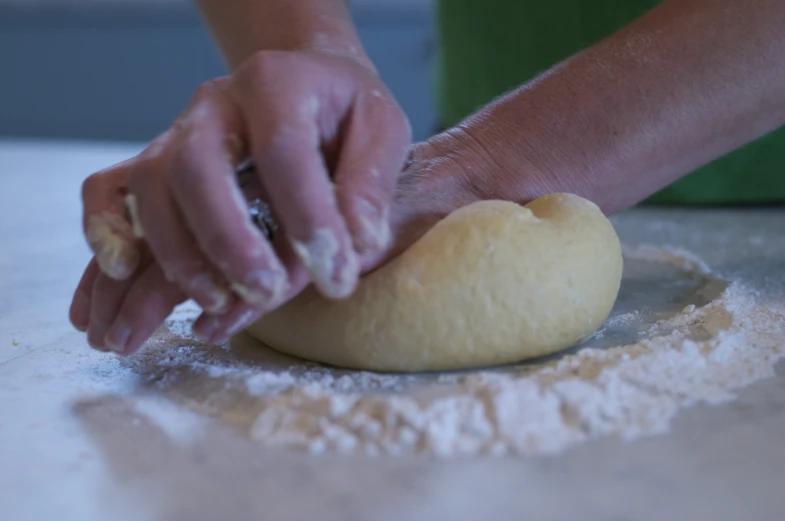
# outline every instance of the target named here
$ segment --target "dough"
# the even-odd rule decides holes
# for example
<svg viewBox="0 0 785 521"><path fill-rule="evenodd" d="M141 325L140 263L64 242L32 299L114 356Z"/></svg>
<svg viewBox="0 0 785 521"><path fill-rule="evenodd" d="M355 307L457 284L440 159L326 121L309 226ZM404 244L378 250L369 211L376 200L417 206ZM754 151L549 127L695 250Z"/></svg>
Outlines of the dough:
<svg viewBox="0 0 785 521"><path fill-rule="evenodd" d="M248 332L260 341L281 352L332 365L356 369L403 372L459 369L515 362L569 348L596 331L608 316L619 291L623 263L619 240L610 222L593 203L572 194L554 194L541 197L525 206L499 201L483 201L461 208L443 219L405 252L380 269L364 277L353 295L342 301L326 301L312 287L251 326Z"/></svg>

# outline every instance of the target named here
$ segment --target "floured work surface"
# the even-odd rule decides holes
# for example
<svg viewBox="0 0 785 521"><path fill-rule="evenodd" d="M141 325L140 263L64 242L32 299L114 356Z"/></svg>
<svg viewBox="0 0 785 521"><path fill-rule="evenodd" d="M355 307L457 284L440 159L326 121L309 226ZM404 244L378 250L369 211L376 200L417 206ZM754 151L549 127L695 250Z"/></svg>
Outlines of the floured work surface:
<svg viewBox="0 0 785 521"><path fill-rule="evenodd" d="M308 374L321 394L361 395L366 405L387 396L418 400L414 411L444 395L466 394L466 386L455 378L479 379L477 371L458 375L390 379L305 365L237 342L230 348L201 346L182 336L184 314L176 317L177 333L164 338L171 350L159 344L131 364L89 349L82 333L75 332L65 319L71 293L89 256L80 232L81 213L76 192L85 175L138 153L142 148L81 143L0 143L0 164L7 166L0 193L0 405L0 510L4 520L104 521L246 520L251 519L342 521L475 521L479 519L730 521L785 519L782 478L785 467L785 361L776 366L777 375L732 392L738 397L725 403L685 405L698 398L723 399L729 382L739 382L738 375L713 373L720 383L688 380L681 372L657 379L671 394L652 388L653 371L634 371L635 365L598 363L593 367L618 376L621 382L604 387L610 397L633 376L641 391L623 396L666 396L642 409L617 409L595 414L589 404L609 403L590 385L582 403L566 388L559 399L573 407L563 415L541 406L553 421L547 429L562 436L544 444L537 422L526 422L534 435L527 438L514 429L509 439L531 440L508 449L525 455L453 457L449 454L483 452L483 442L500 439L486 430L440 444L442 457L432 458L436 444L399 428L364 428L371 439L397 431L400 439L378 444L378 456L367 441L353 443L338 419L352 416L335 408L335 419L305 431L307 435L293 440L287 423L266 421L293 410L289 396L304 392L303 375ZM662 256L681 263L662 246L684 248L702 259L714 275L683 276L662 263L628 262L628 280L614 320L592 344L610 354L614 345L634 343L655 322L666 320L679 331L694 331L696 343L707 339L700 329L673 322L690 303L698 308L722 296L723 283L712 284L713 276L744 289L757 318L776 316L785 306L785 208L723 210L634 210L613 218L622 241L647 258ZM474 415L450 415L456 408L444 405L443 421L430 439L444 441L456 418L475 418L468 425L497 425L480 406ZM755 359L763 365L749 369L751 380L769 372L771 355L762 343ZM533 378L532 364L492 371L490 381L518 372ZM644 425L634 442L619 441L618 434ZM478 403L497 391L488 380L485 395L469 396L465 403ZM722 348L706 364L722 368ZM501 411L508 410L501 398L517 395L504 392L496 402ZM598 379L591 371L579 375L586 383ZM683 361L698 359L688 344ZM648 367L644 354L630 361ZM700 263L686 261L685 267L700 269ZM599 423L569 415L576 411ZM409 455L385 456L398 449ZM537 456L547 448L561 452ZM726 365L731 373L744 365Z"/></svg>
<svg viewBox="0 0 785 521"><path fill-rule="evenodd" d="M583 345L530 363L460 372L407 375L382 374L334 369L281 355L244 336L223 347L198 346L189 335L188 309L169 322L144 353L127 362L158 388L176 392L185 405L207 415L226 418L255 443L321 452L332 451L374 455L424 453L445 457L472 454L529 454L558 452L579 443L608 435L629 439L666 432L677 411L699 402L717 403L733 399L735 390L773 375L776 362L785 355L785 309L758 302L754 290L724 280L692 252L665 247L641 245L625 248L625 274L617 304L607 323ZM198 387L198 399L189 395Z"/></svg>

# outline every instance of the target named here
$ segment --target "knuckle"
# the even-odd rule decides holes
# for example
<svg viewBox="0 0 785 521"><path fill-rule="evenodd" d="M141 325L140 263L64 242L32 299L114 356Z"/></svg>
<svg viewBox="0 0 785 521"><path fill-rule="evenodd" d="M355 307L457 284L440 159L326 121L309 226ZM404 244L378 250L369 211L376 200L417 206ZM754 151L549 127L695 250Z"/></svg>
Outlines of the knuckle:
<svg viewBox="0 0 785 521"><path fill-rule="evenodd" d="M369 99L373 110L390 125L397 125L401 127L408 126L408 119L400 106L390 92L379 88L375 88L370 91L371 95Z"/></svg>
<svg viewBox="0 0 785 521"><path fill-rule="evenodd" d="M137 192L139 188L150 182L151 177L157 177L164 164L169 151L169 144L157 143L152 143L146 150L141 153L128 173L128 185L132 192Z"/></svg>
<svg viewBox="0 0 785 521"><path fill-rule="evenodd" d="M271 73L277 72L280 64L285 56L285 53L269 50L265 50L256 53L249 62L249 67L255 72L251 75L256 78L263 79L268 78Z"/></svg>
<svg viewBox="0 0 785 521"><path fill-rule="evenodd" d="M87 200L100 189L100 186L103 181L103 179L100 173L94 173L88 177L82 182L81 189L81 196L83 200Z"/></svg>
<svg viewBox="0 0 785 521"><path fill-rule="evenodd" d="M195 91L187 107L178 117L173 125L182 131L198 125L198 122L211 115L216 110L227 105L227 95L229 91L229 80L226 78L216 78L208 81L200 85Z"/></svg>
<svg viewBox="0 0 785 521"><path fill-rule="evenodd" d="M84 201L92 198L105 196L122 188L126 183L127 174L134 166L137 162L137 158L132 158L94 173L85 178L81 185L81 195Z"/></svg>
<svg viewBox="0 0 785 521"><path fill-rule="evenodd" d="M407 145L411 141L412 135L411 127L409 119L402 109L394 100L381 97L374 97L371 101L369 110L371 119L378 125L378 129L383 132L387 139L406 141Z"/></svg>
<svg viewBox="0 0 785 521"><path fill-rule="evenodd" d="M255 93L263 86L272 68L270 55L270 51L259 51L246 60L233 75L234 80L233 84L234 90L242 98Z"/></svg>
<svg viewBox="0 0 785 521"><path fill-rule="evenodd" d="M399 115L402 132L402 137L406 147L411 143L413 137L413 133L411 123L408 117L402 111L398 111Z"/></svg>
<svg viewBox="0 0 785 521"><path fill-rule="evenodd" d="M290 164L302 143L302 137L294 126L273 116L271 120L267 131L254 136L252 148L254 156L261 173L269 182L279 186L287 181L285 176L267 175L280 169L277 165Z"/></svg>
<svg viewBox="0 0 785 521"><path fill-rule="evenodd" d="M193 102L199 102L205 100L212 99L213 97L222 95L225 91L227 84L227 78L215 78L202 83L196 90L193 96Z"/></svg>
<svg viewBox="0 0 785 521"><path fill-rule="evenodd" d="M411 136L411 128L409 120L405 113L395 104L389 104L385 109L384 116L388 123L395 131L396 135Z"/></svg>
<svg viewBox="0 0 785 521"><path fill-rule="evenodd" d="M135 167L130 170L128 176L128 187L132 193L138 193L141 187L143 187L148 183L152 173L154 170L155 162L149 160L145 158L140 158Z"/></svg>
<svg viewBox="0 0 785 521"><path fill-rule="evenodd" d="M176 126L174 125L166 130L152 141L138 157L139 157L140 162L149 162L159 160L167 154L172 142L176 135Z"/></svg>

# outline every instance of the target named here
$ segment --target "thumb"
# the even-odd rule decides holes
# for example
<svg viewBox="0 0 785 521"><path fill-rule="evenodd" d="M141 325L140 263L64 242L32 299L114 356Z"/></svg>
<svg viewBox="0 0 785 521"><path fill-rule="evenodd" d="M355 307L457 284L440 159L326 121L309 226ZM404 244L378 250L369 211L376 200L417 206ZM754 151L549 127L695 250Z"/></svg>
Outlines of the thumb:
<svg viewBox="0 0 785 521"><path fill-rule="evenodd" d="M135 159L131 159L108 168L92 175L85 180L82 186L83 216L83 228L89 246L95 255L95 259L101 271L111 278L117 280L126 279L134 273L140 261L141 251L126 206L125 197L128 192L127 185L128 173L132 167Z"/></svg>

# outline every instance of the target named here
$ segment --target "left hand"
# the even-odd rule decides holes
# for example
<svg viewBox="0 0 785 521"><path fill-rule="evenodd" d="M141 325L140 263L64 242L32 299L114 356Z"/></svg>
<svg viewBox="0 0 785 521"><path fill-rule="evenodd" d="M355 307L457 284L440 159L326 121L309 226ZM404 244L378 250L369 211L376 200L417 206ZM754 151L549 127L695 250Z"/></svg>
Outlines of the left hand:
<svg viewBox="0 0 785 521"><path fill-rule="evenodd" d="M147 248L143 248L137 267L132 275L123 280L116 280L101 272L95 259L90 262L76 290L70 311L70 318L75 327L88 333L88 341L95 349L109 351L105 338L109 340L109 345L123 345L118 354L128 355L138 350L179 304L189 299L176 283L167 280L160 266ZM448 157L451 143L439 148L427 142L413 146L406 168L399 178L390 215L390 222L394 240L385 250L360 256L361 272L366 273L379 267L404 250L441 219L454 210L479 199L461 166ZM270 310L264 309L254 309L234 318L220 337L206 339L210 341L221 340L240 331ZM121 166L103 172L100 185L105 192L122 193L126 173ZM310 283L308 273L303 269L294 275L294 280L283 300L288 301ZM225 320L216 316L205 314L206 319ZM283 255L293 255L292 250L282 250Z"/></svg>
<svg viewBox="0 0 785 521"><path fill-rule="evenodd" d="M175 306L187 300L188 296L173 282L167 280L160 266L147 249L142 247L142 254L136 269L131 276L121 281L115 280L100 271L95 259L90 262L77 288L70 310L71 321L78 329L88 332L88 341L95 348L106 352L104 338L123 343L124 348L117 353L127 355L136 352L170 314ZM466 174L468 160L465 156L457 163L452 153L454 144L449 138L418 144L412 148L409 161L399 178L390 214L390 224L394 240L385 250L360 256L361 273L367 273L381 266L407 248L440 220L456 209L481 199L476 190L476 184L471 182ZM254 309L235 319L221 336L208 340L217 341L237 333L261 317L268 309ZM106 191L122 191L124 171L116 168L106 172L102 178L102 185ZM302 268L295 276L295 282L287 292L283 301L288 301L310 283L308 273ZM118 330L130 332L123 338L114 338ZM294 255L291 249L283 249L283 255Z"/></svg>

